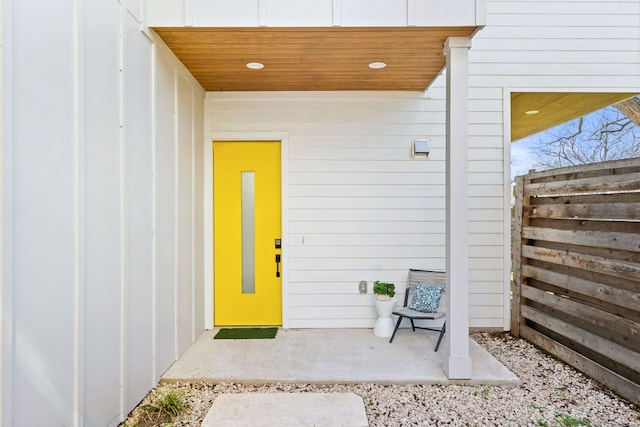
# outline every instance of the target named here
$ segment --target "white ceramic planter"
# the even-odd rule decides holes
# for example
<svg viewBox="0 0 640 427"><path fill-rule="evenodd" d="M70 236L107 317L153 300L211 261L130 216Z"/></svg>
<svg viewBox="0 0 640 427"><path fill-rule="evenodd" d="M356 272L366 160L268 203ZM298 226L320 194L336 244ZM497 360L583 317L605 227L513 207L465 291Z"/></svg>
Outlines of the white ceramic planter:
<svg viewBox="0 0 640 427"><path fill-rule="evenodd" d="M391 315L397 302L397 298L392 298L388 300L380 300L376 298L374 301L377 312L379 317L376 321L373 331L373 335L380 337L391 337L394 329L394 324Z"/></svg>

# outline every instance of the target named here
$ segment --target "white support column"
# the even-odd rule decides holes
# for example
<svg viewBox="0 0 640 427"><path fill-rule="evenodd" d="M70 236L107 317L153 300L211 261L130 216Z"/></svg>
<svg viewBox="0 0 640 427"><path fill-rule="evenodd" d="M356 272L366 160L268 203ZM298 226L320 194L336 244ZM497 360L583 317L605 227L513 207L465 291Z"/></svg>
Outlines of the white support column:
<svg viewBox="0 0 640 427"><path fill-rule="evenodd" d="M468 51L471 46L470 38L449 38L445 43L447 96L446 105L446 215L447 219L446 234L447 311L446 320L446 331L443 355L443 370L449 379L471 379L472 363L469 353L469 343L468 270L469 266L468 255L469 238L468 227L469 216L468 203Z"/></svg>

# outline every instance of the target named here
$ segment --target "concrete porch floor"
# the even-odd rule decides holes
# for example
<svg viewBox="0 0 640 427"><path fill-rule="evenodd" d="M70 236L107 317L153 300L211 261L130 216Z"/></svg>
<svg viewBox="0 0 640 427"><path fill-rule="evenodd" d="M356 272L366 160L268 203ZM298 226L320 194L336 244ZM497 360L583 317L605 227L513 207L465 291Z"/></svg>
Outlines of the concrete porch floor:
<svg viewBox="0 0 640 427"><path fill-rule="evenodd" d="M473 374L470 380L448 380L441 368L441 359L444 346L436 353L434 349L437 333L420 330L413 332L409 329L401 329L391 344L384 338L374 336L371 329L279 329L276 339L226 340L213 340L218 328L204 332L168 370L160 380L166 382L178 381L233 382L249 384L280 383L344 384L366 382L384 384L434 384L519 385L519 379L485 350L470 338L470 354L472 358Z"/></svg>

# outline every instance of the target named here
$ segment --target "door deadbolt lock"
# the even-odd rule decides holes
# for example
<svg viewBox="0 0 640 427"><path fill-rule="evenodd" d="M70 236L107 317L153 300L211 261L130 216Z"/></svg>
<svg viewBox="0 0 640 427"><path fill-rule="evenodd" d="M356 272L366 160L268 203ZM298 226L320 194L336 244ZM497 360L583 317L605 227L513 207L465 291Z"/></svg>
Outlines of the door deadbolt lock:
<svg viewBox="0 0 640 427"><path fill-rule="evenodd" d="M280 268L281 256L280 254L276 254L275 256L276 268L276 277L280 277Z"/></svg>

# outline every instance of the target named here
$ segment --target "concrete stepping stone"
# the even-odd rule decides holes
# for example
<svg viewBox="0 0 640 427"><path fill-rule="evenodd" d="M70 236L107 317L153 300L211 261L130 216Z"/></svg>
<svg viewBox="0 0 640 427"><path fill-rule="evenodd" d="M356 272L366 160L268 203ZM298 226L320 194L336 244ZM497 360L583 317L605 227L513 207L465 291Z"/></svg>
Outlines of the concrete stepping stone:
<svg viewBox="0 0 640 427"><path fill-rule="evenodd" d="M223 394L217 397L202 424L203 427L290 427L294 426L333 427L341 426L348 427L364 427L368 425L363 399L354 393L242 393L238 394Z"/></svg>

